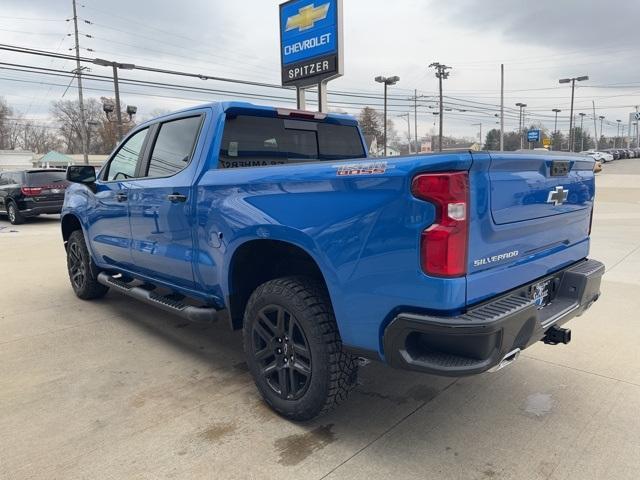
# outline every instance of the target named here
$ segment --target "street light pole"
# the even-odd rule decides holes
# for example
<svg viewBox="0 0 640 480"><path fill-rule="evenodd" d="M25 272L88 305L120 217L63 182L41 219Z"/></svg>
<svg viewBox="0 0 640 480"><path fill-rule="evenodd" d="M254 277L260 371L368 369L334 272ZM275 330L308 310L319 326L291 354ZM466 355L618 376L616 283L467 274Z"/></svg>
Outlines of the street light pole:
<svg viewBox="0 0 640 480"><path fill-rule="evenodd" d="M118 70L119 69L131 70L136 68L134 64L125 64L97 58L93 60L94 64L102 66L111 66L113 71L113 76L115 96L115 104L117 122L118 136L118 141L122 140L123 134L123 128L121 110L119 91Z"/></svg>
<svg viewBox="0 0 640 480"><path fill-rule="evenodd" d="M388 77L380 76L375 77L375 81L384 85L384 140L384 156L387 157L387 89L389 85L394 85L401 79L397 76Z"/></svg>
<svg viewBox="0 0 640 480"><path fill-rule="evenodd" d="M586 114L582 112L578 114L581 118L580 134L581 136L581 151L584 151L584 138L583 123L584 117Z"/></svg>
<svg viewBox="0 0 640 480"><path fill-rule="evenodd" d="M573 131L573 118L574 102L575 82L589 80L589 76L581 76L577 77L560 79L559 82L560 84L571 83L571 98L570 121L569 144L569 151L573 152L574 148L573 143L574 138Z"/></svg>
<svg viewBox="0 0 640 480"><path fill-rule="evenodd" d="M112 66L113 72L114 87L115 93L116 112L118 135L118 140L122 140L123 135L123 131L121 110L119 90L118 75L118 68L115 64Z"/></svg>
<svg viewBox="0 0 640 480"><path fill-rule="evenodd" d="M562 110L556 108L551 111L555 113L554 131L554 135L558 136L557 135L557 125L558 113L562 112L560 111ZM553 142L552 144L552 151L553 149Z"/></svg>
<svg viewBox="0 0 640 480"><path fill-rule="evenodd" d="M446 70L450 70L452 68L438 62L434 62L429 65L429 68L435 68L436 70L435 76L439 81L439 139L438 148L440 152L442 151L443 129L443 87L442 83L443 79L447 79L450 73Z"/></svg>

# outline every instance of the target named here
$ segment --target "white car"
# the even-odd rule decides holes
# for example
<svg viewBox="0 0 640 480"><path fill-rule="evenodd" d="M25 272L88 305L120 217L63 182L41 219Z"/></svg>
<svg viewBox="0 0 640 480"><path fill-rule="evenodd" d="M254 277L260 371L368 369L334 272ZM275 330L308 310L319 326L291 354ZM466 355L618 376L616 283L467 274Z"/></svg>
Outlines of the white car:
<svg viewBox="0 0 640 480"><path fill-rule="evenodd" d="M593 158L594 160L603 162L604 163L613 161L614 159L613 155L610 154L605 152L601 152L593 150L588 150L586 151L580 152L581 154L589 156Z"/></svg>

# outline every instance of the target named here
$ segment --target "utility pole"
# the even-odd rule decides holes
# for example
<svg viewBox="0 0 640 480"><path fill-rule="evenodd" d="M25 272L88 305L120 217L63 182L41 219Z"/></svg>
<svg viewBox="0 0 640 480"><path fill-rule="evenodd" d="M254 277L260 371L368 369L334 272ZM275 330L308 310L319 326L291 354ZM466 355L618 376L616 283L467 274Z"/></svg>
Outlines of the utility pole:
<svg viewBox="0 0 640 480"><path fill-rule="evenodd" d="M501 64L501 94L500 117L500 151L504 151L504 64Z"/></svg>
<svg viewBox="0 0 640 480"><path fill-rule="evenodd" d="M595 137L594 142L595 149L598 150L599 148L599 139L597 129L596 113L595 106L595 102L596 101L592 100L593 115L594 127L594 133Z"/></svg>
<svg viewBox="0 0 640 480"><path fill-rule="evenodd" d="M79 38L77 17L76 0L72 0L75 42L76 64L76 72L78 84L79 111L80 115L80 133L84 163L88 165L88 156L87 147L88 139L84 105L83 99L82 80L82 70L80 62L80 53Z"/></svg>
<svg viewBox="0 0 640 480"><path fill-rule="evenodd" d="M408 140L409 154L413 153L412 152L411 143L411 133L410 118L410 114L408 113L404 113L406 114L401 114L397 116L400 117L406 117L407 121L408 131Z"/></svg>
<svg viewBox="0 0 640 480"><path fill-rule="evenodd" d="M417 122L418 124L417 115L417 101L418 97L417 93L417 89L414 89L414 132L415 152L417 155L418 151L418 131Z"/></svg>
<svg viewBox="0 0 640 480"><path fill-rule="evenodd" d="M584 117L586 114L582 112L580 112L579 115L581 118L580 130L581 140L581 151L584 151L584 134L583 125Z"/></svg>
<svg viewBox="0 0 640 480"><path fill-rule="evenodd" d="M523 136L524 118L523 111L524 109L527 105L523 103L519 102L515 104L520 109L519 114L519 122L520 144L520 149L523 149Z"/></svg>
<svg viewBox="0 0 640 480"><path fill-rule="evenodd" d="M618 138L620 138L620 124L621 120L617 119L619 120L616 120L618 126L617 129L617 136L615 141L614 142L614 148L616 148ZM622 143L621 141L621 145L622 147Z"/></svg>
<svg viewBox="0 0 640 480"><path fill-rule="evenodd" d="M602 137L603 139L603 121L605 118L605 116L599 116L600 122L600 136L598 140L598 148L600 148L599 145L599 141Z"/></svg>
<svg viewBox="0 0 640 480"><path fill-rule="evenodd" d="M482 123L480 122L481 123L472 124L472 126L479 126L479 141L481 149L482 150L483 141L482 140Z"/></svg>
<svg viewBox="0 0 640 480"><path fill-rule="evenodd" d="M636 148L640 148L640 134L639 129L638 122L640 119L638 115L639 109L640 106L636 105L635 107L636 113Z"/></svg>
<svg viewBox="0 0 640 480"><path fill-rule="evenodd" d="M442 150L443 130L443 87L442 83L443 79L447 79L449 75L448 70L452 68L438 62L434 62L429 65L429 68L435 68L436 70L435 76L439 81L439 136L438 149L441 153Z"/></svg>
<svg viewBox="0 0 640 480"><path fill-rule="evenodd" d="M569 147L569 151L573 152L574 148L573 143L574 136L573 129L573 118L574 102L575 82L589 80L589 76L582 76L578 77L560 79L559 82L561 84L571 83L571 101L570 118Z"/></svg>

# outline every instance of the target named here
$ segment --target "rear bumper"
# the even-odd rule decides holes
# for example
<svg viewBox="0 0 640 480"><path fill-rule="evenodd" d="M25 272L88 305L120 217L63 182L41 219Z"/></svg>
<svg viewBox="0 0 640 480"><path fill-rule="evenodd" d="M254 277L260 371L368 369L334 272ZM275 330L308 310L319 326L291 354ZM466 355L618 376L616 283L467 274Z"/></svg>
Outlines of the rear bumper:
<svg viewBox="0 0 640 480"><path fill-rule="evenodd" d="M387 327L383 337L383 346L387 361L391 366L447 376L462 376L480 373L495 367L508 353L518 349L523 349L542 339L549 328L561 325L584 312L599 298L601 278L605 269L603 264L595 260L584 260L554 274L518 288L506 294L469 309L465 314L454 317L443 317L405 313L398 314ZM531 286L548 279L554 287L554 293L549 304L540 309L528 295Z"/></svg>
<svg viewBox="0 0 640 480"><path fill-rule="evenodd" d="M44 214L57 214L61 213L64 201L63 200L57 201L44 201L38 202L32 200L28 201L22 201L17 204L21 214L25 217L32 217Z"/></svg>

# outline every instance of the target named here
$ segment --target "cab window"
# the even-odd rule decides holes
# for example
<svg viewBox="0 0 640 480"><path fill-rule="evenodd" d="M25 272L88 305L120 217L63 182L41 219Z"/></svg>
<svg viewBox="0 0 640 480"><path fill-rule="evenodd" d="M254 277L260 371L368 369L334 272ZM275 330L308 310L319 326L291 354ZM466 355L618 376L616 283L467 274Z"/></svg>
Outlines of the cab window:
<svg viewBox="0 0 640 480"><path fill-rule="evenodd" d="M132 136L122 145L109 164L105 179L106 181L125 180L135 178L137 164L141 156L142 151L148 131L148 129L143 129Z"/></svg>
<svg viewBox="0 0 640 480"><path fill-rule="evenodd" d="M191 159L202 120L202 116L195 116L166 122L161 124L159 129L149 162L147 177L165 177L173 175L182 170L188 165Z"/></svg>

